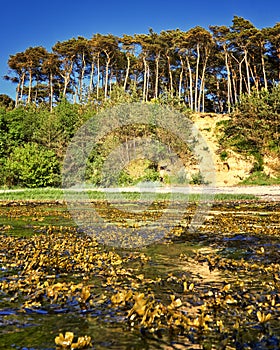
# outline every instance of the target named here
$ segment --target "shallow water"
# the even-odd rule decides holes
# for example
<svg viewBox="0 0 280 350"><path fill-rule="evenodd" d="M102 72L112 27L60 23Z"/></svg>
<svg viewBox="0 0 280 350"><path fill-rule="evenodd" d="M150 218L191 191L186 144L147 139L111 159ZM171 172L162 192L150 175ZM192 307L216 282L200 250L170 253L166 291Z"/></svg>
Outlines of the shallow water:
<svg viewBox="0 0 280 350"><path fill-rule="evenodd" d="M103 247L109 253L118 254L124 262L114 262L100 259L100 267L89 272L82 270L59 270L53 261L46 268L43 262L37 266L31 257L28 263L33 262L30 271L39 274L36 283L23 282L17 291L10 282L24 280L26 272L22 265L17 266L17 260L27 261L19 254L18 258L12 251L15 241L8 241L6 237L20 237L20 244L25 245L28 253L30 237L48 234L50 224L55 234L67 232L75 226L64 206L57 204L40 204L30 205L20 204L0 206L0 231L3 236L0 254L0 349L55 349L55 337L69 330L78 336L89 335L92 339L92 349L216 349L221 348L234 349L280 349L280 273L279 262L280 234L279 230L280 208L278 203L243 202L214 203L203 226L191 233L185 229L193 212L193 206L188 206L186 218L176 230L162 241L144 247L129 249ZM182 301L181 311L193 320L200 316L204 304L211 319L205 326L191 326L189 331L162 326L143 326L140 321L133 326L128 317L129 310L133 305L128 302L124 305L112 303L112 295L130 289L148 294L153 293L157 302L169 306L171 294ZM65 298L59 294L57 301L37 292L36 285L47 281L50 285L61 282L86 283L90 286L92 304L78 302L79 296ZM70 248L58 244L60 265L74 256ZM271 318L266 322L259 321L258 311L265 315L271 314ZM44 274L40 274L41 268L45 268ZM49 258L44 250L44 259ZM4 259L9 255L9 263ZM66 286L64 293L69 293ZM4 283L10 283L8 288Z"/></svg>

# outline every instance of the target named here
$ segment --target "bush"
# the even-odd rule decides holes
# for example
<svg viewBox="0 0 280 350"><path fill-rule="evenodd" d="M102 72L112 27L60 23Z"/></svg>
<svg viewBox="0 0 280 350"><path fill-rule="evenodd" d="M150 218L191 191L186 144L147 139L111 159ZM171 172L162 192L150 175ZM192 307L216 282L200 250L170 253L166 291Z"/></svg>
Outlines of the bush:
<svg viewBox="0 0 280 350"><path fill-rule="evenodd" d="M280 177L274 178L267 175L261 171L256 171L253 173L247 178L241 182L241 184L246 185L259 185L257 186L264 185L279 185L280 183Z"/></svg>
<svg viewBox="0 0 280 350"><path fill-rule="evenodd" d="M4 167L5 171L4 172L5 184L10 187L12 186L33 187L57 186L60 182L59 169L59 163L54 152L45 148L41 147L34 143L28 143L24 146L15 147L9 158L8 158Z"/></svg>
<svg viewBox="0 0 280 350"><path fill-rule="evenodd" d="M220 141L224 148L230 147L240 153L247 155L251 155L255 157L254 171L261 171L263 167L263 155L274 153L277 154L280 150L280 140L279 136L280 128L280 85L274 87L269 91L264 90L258 91L254 90L250 95L243 95L239 104L235 107L235 111L231 114L231 119L224 124L224 133Z"/></svg>
<svg viewBox="0 0 280 350"><path fill-rule="evenodd" d="M223 162L224 161L228 158L228 154L227 151L223 150L222 152L221 150L220 157Z"/></svg>
<svg viewBox="0 0 280 350"><path fill-rule="evenodd" d="M196 185L207 184L207 183L204 178L200 171L197 173L192 175L191 178L192 178L190 182L190 184Z"/></svg>

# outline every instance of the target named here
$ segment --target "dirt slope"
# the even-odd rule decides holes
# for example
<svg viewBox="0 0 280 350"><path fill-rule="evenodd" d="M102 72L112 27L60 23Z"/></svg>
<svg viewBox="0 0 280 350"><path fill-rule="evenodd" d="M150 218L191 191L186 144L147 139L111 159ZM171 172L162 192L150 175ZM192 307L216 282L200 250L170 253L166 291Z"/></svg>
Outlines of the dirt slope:
<svg viewBox="0 0 280 350"><path fill-rule="evenodd" d="M192 119L201 133L211 152L213 161L215 165L216 169L216 186L230 186L235 185L247 177L248 177L254 161L253 158L243 156L233 151L227 151L228 156L224 162L221 158L221 155L219 149L218 137L217 132L217 122L230 118L226 115L208 114L193 114Z"/></svg>

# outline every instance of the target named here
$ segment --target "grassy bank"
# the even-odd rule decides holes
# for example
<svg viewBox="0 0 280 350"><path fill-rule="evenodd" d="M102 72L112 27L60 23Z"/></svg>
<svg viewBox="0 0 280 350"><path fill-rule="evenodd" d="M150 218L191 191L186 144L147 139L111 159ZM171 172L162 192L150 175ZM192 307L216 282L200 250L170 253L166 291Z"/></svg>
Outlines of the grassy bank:
<svg viewBox="0 0 280 350"><path fill-rule="evenodd" d="M279 185L280 183L280 177L271 177L260 171L261 172L255 172L252 174L250 176L240 183L240 185L255 185L260 186L275 185Z"/></svg>
<svg viewBox="0 0 280 350"><path fill-rule="evenodd" d="M212 200L220 201L237 200L248 200L257 199L256 196L248 194L225 194L221 193L215 194L198 194L194 193L190 194L186 193L163 193L141 192L106 192L106 193L99 191L86 191L87 195L85 197L85 192L69 190L65 190L56 188L41 188L39 189L19 189L10 191L6 190L2 190L0 193L0 200L23 200L46 201L62 201L66 199L78 199L82 196L92 200L113 200L135 201L139 200L143 201L148 200L176 200L189 201Z"/></svg>

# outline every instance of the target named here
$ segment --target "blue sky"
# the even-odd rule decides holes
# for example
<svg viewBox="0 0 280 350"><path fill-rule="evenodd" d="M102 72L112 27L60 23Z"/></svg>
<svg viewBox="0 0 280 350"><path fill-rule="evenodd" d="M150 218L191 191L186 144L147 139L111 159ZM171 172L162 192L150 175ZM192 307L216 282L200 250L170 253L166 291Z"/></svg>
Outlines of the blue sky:
<svg viewBox="0 0 280 350"><path fill-rule="evenodd" d="M176 29L187 30L197 25L207 28L211 25L230 25L234 15L240 16L249 20L258 28L274 26L280 19L280 0L274 0L207 0L179 0L175 1L169 0L121 0L117 1L105 0L48 0L44 1L32 0L1 0L1 13L0 28L1 32L0 69L0 94L7 94L14 99L15 93L15 87L12 83L4 81L2 77L8 73L7 61L10 55L24 51L31 46L42 46L49 50L58 41L63 41L79 35L89 38L96 32L104 34L110 33L121 36L123 34L147 33L150 27L157 32L169 29Z"/></svg>

